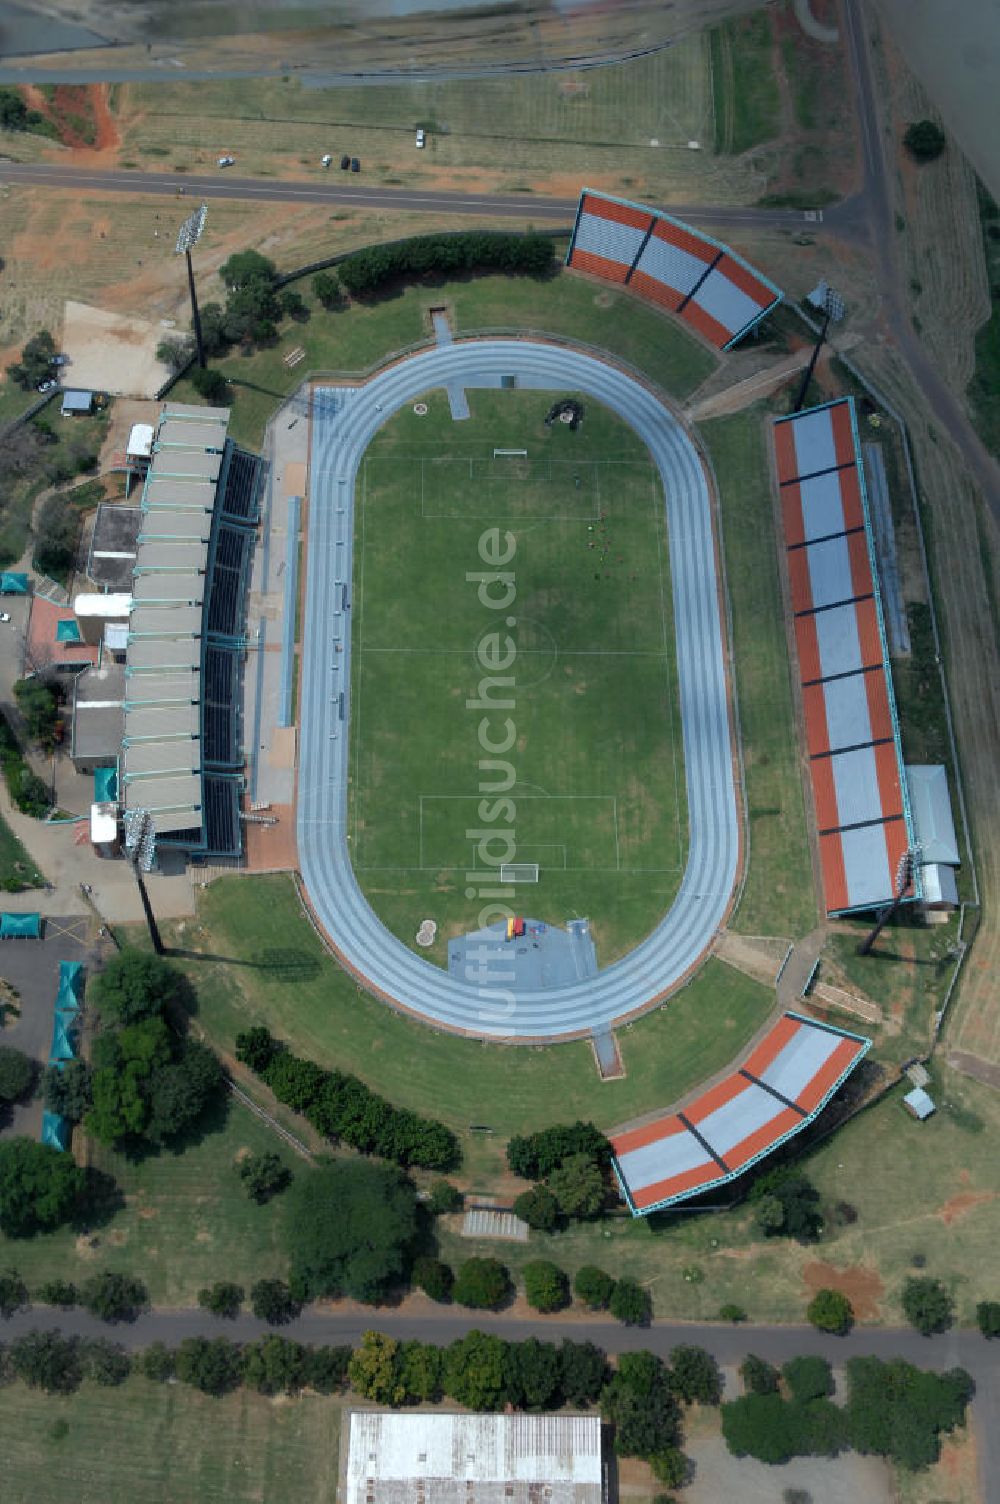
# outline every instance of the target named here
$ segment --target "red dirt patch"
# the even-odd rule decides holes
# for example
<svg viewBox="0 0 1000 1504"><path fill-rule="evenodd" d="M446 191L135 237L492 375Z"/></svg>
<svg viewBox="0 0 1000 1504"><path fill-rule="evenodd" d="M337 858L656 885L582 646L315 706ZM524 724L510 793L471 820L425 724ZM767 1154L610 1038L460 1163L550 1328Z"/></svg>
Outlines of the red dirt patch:
<svg viewBox="0 0 1000 1504"><path fill-rule="evenodd" d="M884 1285L877 1271L863 1266L855 1266L839 1269L827 1263L815 1261L803 1267L802 1276L811 1297L821 1289L834 1289L844 1294L850 1300L856 1320L875 1319L879 1313L879 1301L884 1292Z"/></svg>
<svg viewBox="0 0 1000 1504"><path fill-rule="evenodd" d="M985 1192L968 1192L960 1193L949 1199L940 1209L936 1215L948 1226L967 1214L976 1206L990 1202L996 1198L996 1192L983 1191Z"/></svg>

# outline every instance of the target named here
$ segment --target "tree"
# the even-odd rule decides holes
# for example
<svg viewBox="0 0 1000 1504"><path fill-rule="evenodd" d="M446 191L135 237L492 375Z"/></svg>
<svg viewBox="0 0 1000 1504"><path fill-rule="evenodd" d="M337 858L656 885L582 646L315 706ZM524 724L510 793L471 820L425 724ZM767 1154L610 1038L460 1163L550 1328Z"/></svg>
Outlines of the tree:
<svg viewBox="0 0 1000 1504"><path fill-rule="evenodd" d="M93 1315L106 1322L132 1321L148 1303L148 1291L140 1280L125 1274L109 1271L105 1271L90 1278L81 1285L79 1292L79 1299L82 1306Z"/></svg>
<svg viewBox="0 0 1000 1504"><path fill-rule="evenodd" d="M244 1383L258 1392L268 1395L297 1393L306 1381L306 1350L299 1344L275 1334L271 1334L243 1348L242 1371Z"/></svg>
<svg viewBox="0 0 1000 1504"><path fill-rule="evenodd" d="M370 1330L363 1334L361 1344L355 1351L348 1365L348 1371L351 1387L362 1396L376 1403L387 1405L401 1405L407 1396L401 1377L398 1360L399 1342L376 1331Z"/></svg>
<svg viewBox="0 0 1000 1504"><path fill-rule="evenodd" d="M24 389L31 390L51 375L52 362L57 353L55 343L50 332L43 329L29 339L23 347L20 361L8 367L8 377Z"/></svg>
<svg viewBox="0 0 1000 1504"><path fill-rule="evenodd" d="M571 1125L557 1125L528 1136L512 1136L507 1147L508 1165L514 1173L528 1180L545 1179L566 1160L574 1155L583 1154L603 1165L610 1163L611 1147L608 1141L593 1124L579 1121Z"/></svg>
<svg viewBox="0 0 1000 1504"><path fill-rule="evenodd" d="M80 517L67 505L64 492L47 496L40 506L33 525L34 539L32 563L39 572L57 578L68 573L75 565L80 529ZM69 478L61 475L59 479Z"/></svg>
<svg viewBox="0 0 1000 1504"><path fill-rule="evenodd" d="M444 1388L449 1397L470 1409L485 1411L501 1409L506 1397L505 1357L507 1344L499 1337L473 1330L451 1344L446 1351L444 1367Z"/></svg>
<svg viewBox="0 0 1000 1504"><path fill-rule="evenodd" d="M750 1193L749 1199L754 1208L755 1224L767 1236L782 1235L802 1242L813 1241L818 1238L822 1229L822 1219L819 1209L819 1194L803 1173L788 1168L780 1167L758 1177Z"/></svg>
<svg viewBox="0 0 1000 1504"><path fill-rule="evenodd" d="M532 1308L543 1313L549 1313L565 1308L570 1302L569 1282L565 1273L550 1260L537 1260L528 1263L523 1269L526 1299Z"/></svg>
<svg viewBox="0 0 1000 1504"><path fill-rule="evenodd" d="M818 1291L807 1307L807 1318L818 1330L844 1336L852 1327L854 1318L853 1308L848 1297L838 1290L824 1288Z"/></svg>
<svg viewBox="0 0 1000 1504"><path fill-rule="evenodd" d="M615 1285L608 1303L612 1315L626 1325L647 1325L651 1317L652 1305L650 1293L633 1279L627 1276L621 1278Z"/></svg>
<svg viewBox="0 0 1000 1504"><path fill-rule="evenodd" d="M926 1276L906 1278L901 1299L903 1311L908 1321L925 1337L944 1331L953 1323L954 1311L952 1299L940 1280Z"/></svg>
<svg viewBox="0 0 1000 1504"><path fill-rule="evenodd" d="M443 1353L437 1346L414 1340L401 1343L398 1353L398 1369L401 1383L408 1401L425 1402L435 1402L441 1398L442 1387Z"/></svg>
<svg viewBox="0 0 1000 1504"><path fill-rule="evenodd" d="M321 271L313 277L312 286L314 294L325 309L330 310L340 307L344 300L342 291L337 277L329 272Z"/></svg>
<svg viewBox="0 0 1000 1504"><path fill-rule="evenodd" d="M823 1358L816 1356L800 1356L786 1362L781 1369L782 1376L793 1400L802 1403L816 1399L829 1397L834 1389L832 1372L829 1363Z"/></svg>
<svg viewBox="0 0 1000 1504"><path fill-rule="evenodd" d="M269 286L273 284L277 276L277 269L274 263L253 248L233 253L219 268L219 275L226 287L227 291L235 290L259 283Z"/></svg>
<svg viewBox="0 0 1000 1504"><path fill-rule="evenodd" d="M183 370L190 362L194 355L194 340L189 336L184 336L180 338L170 338L162 340L156 350L156 359L175 374Z"/></svg>
<svg viewBox="0 0 1000 1504"><path fill-rule="evenodd" d="M672 1487L683 1487L688 1480L692 1468L688 1460L678 1447L673 1446L653 1455L649 1460L653 1472L658 1481Z"/></svg>
<svg viewBox="0 0 1000 1504"><path fill-rule="evenodd" d="M412 1282L433 1300L442 1303L450 1300L454 1282L454 1273L449 1265L430 1256L421 1256L415 1260L412 1272Z"/></svg>
<svg viewBox="0 0 1000 1504"><path fill-rule="evenodd" d="M752 1456L760 1461L776 1465L786 1462L796 1454L796 1430L792 1408L776 1393L751 1393L721 1405L722 1433L730 1452L736 1456Z"/></svg>
<svg viewBox="0 0 1000 1504"><path fill-rule="evenodd" d="M535 1411L548 1409L559 1405L562 1401L561 1384L562 1370L558 1350L554 1344L543 1342L533 1337L523 1341L509 1344L505 1357L506 1384L508 1401L520 1408Z"/></svg>
<svg viewBox="0 0 1000 1504"><path fill-rule="evenodd" d="M200 1338L187 1338L182 1341L175 1355L175 1370L177 1378L207 1394L220 1395L230 1392L239 1385L242 1373L241 1348L222 1337L211 1340Z"/></svg>
<svg viewBox="0 0 1000 1504"><path fill-rule="evenodd" d="M291 1171L283 1162L278 1154L272 1151L263 1151L255 1155L251 1154L237 1165L237 1171L249 1197L259 1204L264 1204L287 1187L292 1181Z"/></svg>
<svg viewBox="0 0 1000 1504"><path fill-rule="evenodd" d="M740 1374L746 1391L757 1395L777 1393L779 1380L778 1370L770 1363L750 1353L740 1367Z"/></svg>
<svg viewBox="0 0 1000 1504"><path fill-rule="evenodd" d="M77 1389L84 1374L79 1345L75 1338L63 1338L58 1331L31 1331L11 1344L9 1351L9 1362L16 1376L29 1386L50 1393L68 1394Z"/></svg>
<svg viewBox="0 0 1000 1504"><path fill-rule="evenodd" d="M218 1317L225 1318L234 1318L238 1315L245 1296L244 1288L240 1285L225 1281L220 1281L199 1291L197 1297L199 1306Z"/></svg>
<svg viewBox="0 0 1000 1504"><path fill-rule="evenodd" d="M10 1268L5 1271L0 1271L0 1317L7 1319L28 1303L28 1290L16 1269Z"/></svg>
<svg viewBox="0 0 1000 1504"><path fill-rule="evenodd" d="M327 1078L327 1073L313 1062L296 1056L285 1050L275 1054L263 1073L263 1079L278 1101L298 1112L306 1112L316 1101Z"/></svg>
<svg viewBox="0 0 1000 1504"><path fill-rule="evenodd" d="M78 1295L76 1287L73 1283L55 1277L36 1288L35 1297L41 1303L64 1308L71 1308L77 1303Z"/></svg>
<svg viewBox="0 0 1000 1504"><path fill-rule="evenodd" d="M340 1294L363 1301L375 1302L404 1281L416 1228L416 1200L412 1189L398 1171L386 1165L361 1160L321 1161L311 1175L297 1178L287 1197L286 1240L297 1287L306 1299Z"/></svg>
<svg viewBox="0 0 1000 1504"><path fill-rule="evenodd" d="M300 293L292 288L281 293L279 297L279 303L282 315L298 322L306 322L310 316L310 309Z"/></svg>
<svg viewBox="0 0 1000 1504"><path fill-rule="evenodd" d="M510 1277L506 1266L496 1259L489 1257L474 1257L462 1262L453 1289L453 1298L457 1303L476 1309L497 1309L507 1297L510 1290Z"/></svg>
<svg viewBox="0 0 1000 1504"><path fill-rule="evenodd" d="M198 366L192 370L190 379L197 393L210 405L224 405L228 399L229 387L225 376L218 368Z"/></svg>
<svg viewBox="0 0 1000 1504"><path fill-rule="evenodd" d="M24 1137L14 1137L0 1143L0 1231L11 1237L29 1236L39 1231L49 1231L70 1219L83 1192L85 1184L84 1172L77 1167L71 1155Z"/></svg>
<svg viewBox="0 0 1000 1504"><path fill-rule="evenodd" d="M13 1103L27 1094L33 1085L35 1077L35 1063L21 1052L8 1046L0 1046L0 1103Z"/></svg>
<svg viewBox="0 0 1000 1504"><path fill-rule="evenodd" d="M988 1339L1000 1336L1000 1302L988 1301L977 1304L976 1311L976 1320L982 1335Z"/></svg>
<svg viewBox="0 0 1000 1504"><path fill-rule="evenodd" d="M28 117L29 113L25 101L19 92L13 88L0 88L0 127L13 131L23 130L27 128Z"/></svg>
<svg viewBox="0 0 1000 1504"><path fill-rule="evenodd" d="M218 356L225 352L228 342L225 331L226 315L223 306L216 302L210 302L201 306L200 313L203 347L207 356Z"/></svg>
<svg viewBox="0 0 1000 1504"><path fill-rule="evenodd" d="M607 1362L604 1352L592 1342L579 1343L564 1339L560 1349L561 1377L561 1389L565 1400L568 1404L577 1406L597 1402L607 1377Z"/></svg>
<svg viewBox="0 0 1000 1504"><path fill-rule="evenodd" d="M650 1352L621 1353L617 1369L601 1395L601 1412L604 1419L615 1427L615 1451L618 1455L648 1458L678 1444L680 1412L670 1386L669 1375L661 1360Z"/></svg>
<svg viewBox="0 0 1000 1504"><path fill-rule="evenodd" d="M68 1060L60 1067L51 1065L43 1071L41 1083L43 1101L48 1110L67 1119L71 1123L80 1123L92 1104L91 1071L83 1060Z"/></svg>
<svg viewBox="0 0 1000 1504"><path fill-rule="evenodd" d="M82 1345L81 1352L84 1375L101 1385L108 1387L120 1385L130 1376L132 1365L129 1356L121 1346L105 1338L90 1339Z"/></svg>
<svg viewBox="0 0 1000 1504"><path fill-rule="evenodd" d="M257 1075L264 1075L273 1058L283 1047L271 1034L265 1026L258 1025L236 1035L235 1046L235 1053L237 1060L244 1064Z"/></svg>
<svg viewBox="0 0 1000 1504"><path fill-rule="evenodd" d="M156 955L127 947L114 956L103 969L93 977L88 988L88 1000L93 1003L106 1024L125 1026L159 1016L184 1002L186 990L183 975L173 966Z"/></svg>
<svg viewBox="0 0 1000 1504"><path fill-rule="evenodd" d="M149 1113L144 1136L154 1143L162 1144L189 1129L203 1114L222 1084L222 1070L218 1058L208 1046L194 1040L185 1040L181 1045L177 1059L152 1073L148 1088Z"/></svg>
<svg viewBox="0 0 1000 1504"><path fill-rule="evenodd" d="M905 147L917 161L926 162L934 159L941 155L946 145L946 135L935 122L928 119L923 119L909 125L903 137Z"/></svg>
<svg viewBox="0 0 1000 1504"><path fill-rule="evenodd" d="M171 1037L164 1019L156 1017L99 1035L93 1047L94 1070L92 1077L93 1104L85 1120L86 1131L105 1145L144 1135L150 1120L150 1082L154 1072L170 1063L172 1051Z"/></svg>
<svg viewBox="0 0 1000 1504"><path fill-rule="evenodd" d="M303 1371L303 1382L318 1393L331 1394L343 1388L346 1382L349 1363L353 1350L348 1346L324 1346L306 1350Z"/></svg>
<svg viewBox="0 0 1000 1504"><path fill-rule="evenodd" d="M150 1381L163 1383L173 1378L175 1374L175 1354L160 1341L155 1341L138 1356L137 1366L140 1373Z"/></svg>
<svg viewBox="0 0 1000 1504"><path fill-rule="evenodd" d="M974 1390L971 1378L960 1368L941 1374L924 1372L899 1359L884 1363L877 1358L851 1358L846 1365L848 1392L845 1414L853 1447L863 1453L881 1455L900 1465L914 1470L936 1462L940 1449L940 1436L964 1422L966 1408Z"/></svg>
<svg viewBox="0 0 1000 1504"><path fill-rule="evenodd" d="M300 1302L295 1299L288 1284L279 1279L264 1279L251 1286L250 1297L254 1315L272 1325L286 1324L299 1314L301 1307Z"/></svg>
<svg viewBox="0 0 1000 1504"><path fill-rule="evenodd" d="M583 1153L570 1156L550 1174L549 1188L563 1214L569 1218L590 1219L597 1217L603 1209L607 1196L607 1190L603 1167L588 1154Z"/></svg>
<svg viewBox="0 0 1000 1504"><path fill-rule="evenodd" d="M674 1348L670 1354L671 1386L674 1393L685 1402L717 1405L721 1398L723 1383L716 1360L705 1349L695 1346L683 1345ZM680 1480L660 1479L665 1482L674 1482L679 1486Z"/></svg>
<svg viewBox="0 0 1000 1504"><path fill-rule="evenodd" d="M616 1283L611 1276L595 1266L585 1265L578 1270L574 1279L574 1293L583 1303L593 1310L605 1309L608 1305Z"/></svg>
<svg viewBox="0 0 1000 1504"><path fill-rule="evenodd" d="M431 1183L430 1192L426 1205L429 1211L435 1215L460 1212L464 1206L464 1194L447 1179L437 1179Z"/></svg>
<svg viewBox="0 0 1000 1504"><path fill-rule="evenodd" d="M38 676L17 680L13 687L14 696L29 736L32 740L49 749L53 744L56 721L58 717L58 698L53 685ZM74 547L76 533L74 524Z"/></svg>
<svg viewBox="0 0 1000 1504"><path fill-rule="evenodd" d="M559 1220L560 1206L551 1190L543 1183L538 1183L516 1197L513 1206L514 1214L529 1225L532 1229L550 1232L554 1230Z"/></svg>

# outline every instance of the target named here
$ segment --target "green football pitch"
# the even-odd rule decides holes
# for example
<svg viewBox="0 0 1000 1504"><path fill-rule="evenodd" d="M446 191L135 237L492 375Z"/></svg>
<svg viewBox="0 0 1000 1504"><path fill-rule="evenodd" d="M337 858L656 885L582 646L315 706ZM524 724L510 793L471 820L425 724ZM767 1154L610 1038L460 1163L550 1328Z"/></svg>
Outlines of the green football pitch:
<svg viewBox="0 0 1000 1504"><path fill-rule="evenodd" d="M686 858L687 823L668 554L661 483L643 444L622 421L587 398L580 428L545 421L552 395L520 391L470 391L470 419L453 421L444 392L425 395L426 414L407 409L389 421L370 447L357 482L355 529L350 837L355 871L370 903L391 930L411 946L423 918L437 920L438 940L425 954L445 965L447 938L474 928L498 874L488 863L499 858L538 866L538 882L512 888L514 911L560 925L575 915L590 918L602 965L633 947L667 910L677 890ZM476 576L499 568L512 578L482 584ZM478 831L503 833L483 847ZM484 719L493 750L479 744Z"/></svg>

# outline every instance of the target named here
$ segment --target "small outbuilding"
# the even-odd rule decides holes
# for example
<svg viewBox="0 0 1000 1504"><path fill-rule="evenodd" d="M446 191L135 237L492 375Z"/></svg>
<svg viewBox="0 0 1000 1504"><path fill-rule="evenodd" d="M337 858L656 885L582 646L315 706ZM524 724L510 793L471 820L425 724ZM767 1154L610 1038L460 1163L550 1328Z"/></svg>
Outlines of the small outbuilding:
<svg viewBox="0 0 1000 1504"><path fill-rule="evenodd" d="M920 1121L925 1120L935 1112L936 1106L929 1094L924 1088L918 1087L910 1091L903 1099L903 1105L914 1118Z"/></svg>
<svg viewBox="0 0 1000 1504"><path fill-rule="evenodd" d="M94 392L71 389L63 393L61 412L62 417L71 416L88 415L93 411L94 399Z"/></svg>

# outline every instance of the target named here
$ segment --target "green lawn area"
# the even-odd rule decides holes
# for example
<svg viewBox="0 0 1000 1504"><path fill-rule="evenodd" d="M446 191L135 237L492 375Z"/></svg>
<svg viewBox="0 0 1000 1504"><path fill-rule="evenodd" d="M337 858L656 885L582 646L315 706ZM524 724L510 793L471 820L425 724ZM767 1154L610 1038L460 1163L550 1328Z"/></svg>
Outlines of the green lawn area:
<svg viewBox="0 0 1000 1504"><path fill-rule="evenodd" d="M223 1278L243 1283L247 1289L254 1280L284 1272L286 1262L282 1244L282 1197L260 1207L246 1196L234 1166L241 1151L275 1150L295 1173L309 1173L307 1163L285 1149L274 1133L240 1105L233 1103L223 1118L180 1152L166 1150L134 1161L87 1141L93 1163L115 1179L125 1203L108 1225L92 1228L93 1245L68 1228L26 1241L0 1238L0 1267L17 1266L30 1288L57 1276L77 1282L100 1269L126 1270L143 1278L155 1304L194 1304L199 1288Z"/></svg>
<svg viewBox="0 0 1000 1504"><path fill-rule="evenodd" d="M206 957L184 963L198 990L198 1021L216 1048L231 1051L236 1032L263 1022L297 1051L324 1065L353 1072L396 1104L441 1117L461 1135L466 1158L462 1180L485 1187L500 1167L507 1136L582 1116L606 1129L670 1102L727 1064L763 1022L774 1002L771 991L712 959L689 985L658 1010L619 1031L626 1078L601 1083L589 1042L576 1042L544 1047L486 1044L436 1032L367 996L331 959L303 914L290 878L219 878L202 893L197 920L163 927L172 942ZM490 1125L493 1135L470 1135L469 1123Z"/></svg>
<svg viewBox="0 0 1000 1504"><path fill-rule="evenodd" d="M184 1385L158 1385L136 1376L122 1386L108 1389L88 1382L72 1397L54 1398L16 1383L4 1388L0 1405L3 1421L3 1498L10 1504L105 1504L112 1499L140 1504L250 1504L284 1498L297 1504L328 1504L337 1486L341 1404L335 1397L308 1396L281 1403L243 1390L221 1399L204 1396Z"/></svg>
<svg viewBox="0 0 1000 1504"><path fill-rule="evenodd" d="M720 491L725 560L732 615L736 679L745 771L749 841L747 878L733 928L747 934L802 936L816 924L817 913L807 836L805 800L798 762L798 739L780 585L778 554L766 452L765 415L760 407L702 424L699 431L711 458Z"/></svg>
<svg viewBox="0 0 1000 1504"><path fill-rule="evenodd" d="M495 918L495 907L478 890L495 888L497 859L538 863L541 881L517 894L527 914L552 924L588 915L602 965L628 952L655 927L674 899L686 861L687 818L662 484L643 445L622 421L588 398L578 432L559 422L545 427L550 393L471 391L469 420L454 422L441 390L425 395L426 417L407 409L388 422L368 451L358 485L353 622L351 825L354 870L373 909L403 942L414 946L420 919L432 915L440 929L427 958L447 966L447 940ZM515 594L508 615L486 606L468 575L482 570L481 540L506 538ZM494 742L510 716L515 742L501 758L484 751L477 733L485 716ZM507 666L489 672L480 646ZM528 457L494 457L496 449L523 449ZM478 868L483 877L470 888L469 872Z"/></svg>
<svg viewBox="0 0 1000 1504"><path fill-rule="evenodd" d="M247 356L235 351L213 362L233 385L231 434L237 441L259 447L267 420L279 402L296 389L307 373L357 373L430 336L429 308L447 305L456 331L529 330L594 345L637 367L668 393L681 401L714 371L718 359L674 321L628 293L604 290L562 269L548 281L492 275L432 287L411 285L375 301L328 312L313 298L310 277L293 284L309 304L310 320L283 324L277 344ZM171 397L186 402L200 400L188 380L174 386ZM305 358L290 371L283 357L296 347L305 350Z"/></svg>
<svg viewBox="0 0 1000 1504"><path fill-rule="evenodd" d="M776 137L780 127L780 98L772 55L772 29L770 11L762 9L727 20L709 32L715 126L715 152L736 155Z"/></svg>
<svg viewBox="0 0 1000 1504"><path fill-rule="evenodd" d="M7 883L16 883L25 888L36 888L43 886L44 878L21 843L2 816L0 816L0 885Z"/></svg>

